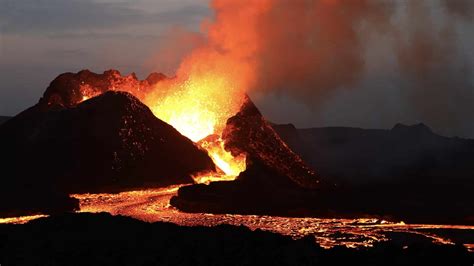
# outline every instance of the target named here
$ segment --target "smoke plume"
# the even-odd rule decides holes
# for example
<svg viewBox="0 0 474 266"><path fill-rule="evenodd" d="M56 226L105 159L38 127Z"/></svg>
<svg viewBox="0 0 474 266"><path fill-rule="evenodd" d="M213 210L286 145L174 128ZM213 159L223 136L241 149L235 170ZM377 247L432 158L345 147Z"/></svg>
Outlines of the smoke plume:
<svg viewBox="0 0 474 266"><path fill-rule="evenodd" d="M377 71L368 73L365 63L366 55L374 40L373 36L389 36L389 45L398 65L400 80L398 86L412 113L413 120L427 123L447 134L474 135L474 126L467 126L468 117L473 113L474 92L470 78L472 74L470 62L459 49L458 28L462 23L472 23L474 2L469 0L408 1L370 0L212 0L211 7L215 13L214 19L203 22L202 26L207 38L183 59L177 73L178 77L190 73L202 73L211 72L226 79L226 84L233 84L232 88L227 88L221 92L232 96L252 92L278 92L310 106L317 112L317 106L341 88L358 89L366 78L378 76Z"/></svg>
<svg viewBox="0 0 474 266"><path fill-rule="evenodd" d="M407 7L407 18L409 27L403 32L400 43L396 46L400 71L403 77L409 83L401 89L412 107L413 117L418 120L429 124L442 133L449 135L457 135L474 136L474 128L470 121L474 112L474 87L471 80L472 72L471 62L466 57L459 48L457 29L459 24L471 19L474 2L458 0L445 0L441 2L445 12L445 16L442 20L430 13L429 1L410 1Z"/></svg>

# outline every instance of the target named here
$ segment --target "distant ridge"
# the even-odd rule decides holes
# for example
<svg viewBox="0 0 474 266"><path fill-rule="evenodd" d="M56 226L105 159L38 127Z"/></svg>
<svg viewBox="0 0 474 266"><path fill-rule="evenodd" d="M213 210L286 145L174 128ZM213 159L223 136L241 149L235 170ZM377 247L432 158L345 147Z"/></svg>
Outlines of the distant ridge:
<svg viewBox="0 0 474 266"><path fill-rule="evenodd" d="M368 129L345 127L329 127L298 129L293 124L272 125L278 133L293 150L302 156L305 161L312 167L319 170L322 176L332 177L344 182L365 182L369 180L375 180L380 181L397 177L407 177L411 174L418 176L455 179L472 177L474 170L470 166L474 158L474 140L458 138L444 137L433 132L430 127L422 123L411 125L406 125L398 123L391 129Z"/></svg>

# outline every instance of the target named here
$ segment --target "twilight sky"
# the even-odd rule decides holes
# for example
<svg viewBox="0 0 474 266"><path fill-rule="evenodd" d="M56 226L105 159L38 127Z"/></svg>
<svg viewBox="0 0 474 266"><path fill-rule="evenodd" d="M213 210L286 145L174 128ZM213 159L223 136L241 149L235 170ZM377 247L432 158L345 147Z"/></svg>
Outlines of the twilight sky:
<svg viewBox="0 0 474 266"><path fill-rule="evenodd" d="M390 128L397 122L410 123L424 122L440 134L474 138L474 71L472 67L474 60L474 5L471 0L379 0L393 4L394 11L386 14L391 25L390 30L370 31L360 25L355 25L362 47L363 68L356 82L342 85L321 96L317 94L302 98L290 85L269 90L253 92L251 96L268 119L280 123L293 123L299 127L328 126L349 126L371 128ZM13 115L36 103L50 81L62 72L75 72L86 68L100 73L108 69L119 69L124 75L134 71L141 78L154 71L172 75L182 56L199 40L200 22L207 17L212 18L213 13L209 8L208 0L136 0L132 1L116 0L0 0L0 111L0 115ZM318 83L309 83L307 90L319 91ZM411 5L416 1L424 3L423 7ZM340 55L327 56L337 61ZM197 32L193 37L188 31ZM171 45L174 52L167 52ZM183 40L178 45L174 40Z"/></svg>

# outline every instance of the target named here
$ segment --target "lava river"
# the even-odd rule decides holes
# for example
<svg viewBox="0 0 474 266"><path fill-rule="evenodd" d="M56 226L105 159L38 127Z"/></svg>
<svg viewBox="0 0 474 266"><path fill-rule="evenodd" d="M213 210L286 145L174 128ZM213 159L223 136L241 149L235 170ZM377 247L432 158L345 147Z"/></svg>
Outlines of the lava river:
<svg viewBox="0 0 474 266"><path fill-rule="evenodd" d="M115 194L75 194L71 196L80 200L80 212L105 212L115 215L129 216L147 222L169 222L184 226L214 226L222 224L228 224L238 226L245 226L253 230L259 229L289 236L296 239L308 236L313 236L318 244L325 248L330 248L340 245L353 248L370 247L379 242L388 241L393 234L407 234L425 237L438 244L454 244L457 240L446 236L445 231L462 231L470 235L474 235L474 226L450 225L408 224L401 222L396 223L383 220L362 218L358 219L332 219L310 218L299 218L253 215L216 214L200 213L183 213L169 205L170 198L177 193L179 186L173 186L165 188L125 192ZM12 218L0 219L0 223L8 223L19 224L43 217L46 215L37 215ZM474 240L463 244L470 252L474 252Z"/></svg>

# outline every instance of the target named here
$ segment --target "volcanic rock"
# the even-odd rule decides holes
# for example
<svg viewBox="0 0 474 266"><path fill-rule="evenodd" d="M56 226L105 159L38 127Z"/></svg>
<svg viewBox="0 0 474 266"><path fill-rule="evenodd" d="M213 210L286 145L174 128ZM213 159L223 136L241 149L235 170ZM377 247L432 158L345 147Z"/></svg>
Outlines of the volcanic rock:
<svg viewBox="0 0 474 266"><path fill-rule="evenodd" d="M54 190L55 198L64 198L69 193L98 192L107 192L181 184L194 182L190 175L197 172L216 170L215 166L205 151L196 147L192 141L183 136L172 127L154 116L150 109L129 93L110 91L74 106L63 107L58 105L45 111L40 104L27 110L0 126L0 157L3 165L0 189L2 207L0 212L6 214L19 210L29 209L37 201L51 202L50 192ZM21 197L22 207L10 203ZM53 206L43 205L44 209L51 209Z"/></svg>
<svg viewBox="0 0 474 266"><path fill-rule="evenodd" d="M253 214L294 215L302 215L307 213L307 203L313 194L324 186L319 177L285 144L263 117L248 96L239 113L228 119L227 124L222 136L225 142L225 148L235 156L244 153L247 157L247 168L233 182L215 182L208 185L194 185L180 188L177 196L171 199L171 204L181 210L188 212L199 212Z"/></svg>
<svg viewBox="0 0 474 266"><path fill-rule="evenodd" d="M234 116L228 119L227 123L222 136L225 142L225 148L230 150L233 155L237 155L243 153L249 156L249 161L258 162L270 169L273 169L279 176L283 176L292 181L299 186L307 188L314 188L318 187L321 177L316 175L314 171L306 165L300 157L292 151L273 129L270 124L266 121L252 101L247 97L240 111Z"/></svg>

